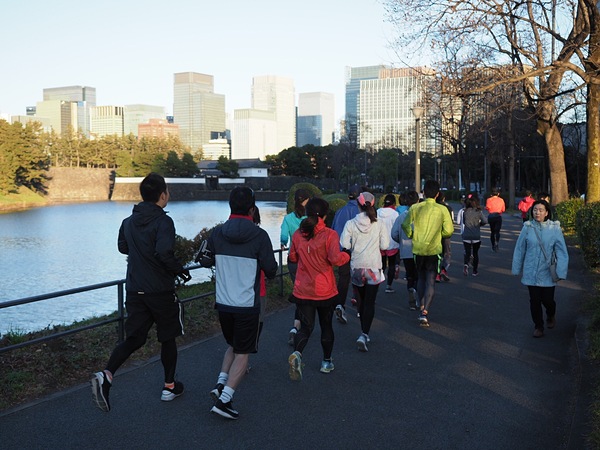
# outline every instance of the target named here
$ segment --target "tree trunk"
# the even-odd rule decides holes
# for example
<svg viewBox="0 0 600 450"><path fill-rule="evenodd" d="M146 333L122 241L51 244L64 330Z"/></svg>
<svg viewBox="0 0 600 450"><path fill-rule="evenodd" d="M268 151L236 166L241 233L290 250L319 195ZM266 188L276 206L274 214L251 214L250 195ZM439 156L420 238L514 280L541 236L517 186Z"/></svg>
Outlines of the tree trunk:
<svg viewBox="0 0 600 450"><path fill-rule="evenodd" d="M513 119L512 110L508 114L507 128L508 148L508 153L507 157L508 163L508 179L509 201L509 205L512 209L516 207L515 200L515 149L516 145L515 142L515 138L513 130Z"/></svg>
<svg viewBox="0 0 600 450"><path fill-rule="evenodd" d="M538 103L537 112L537 131L544 137L548 153L550 174L551 192L550 191L552 205L555 205L561 202L568 200L568 189L564 156L564 149L561 135L553 118L554 101L542 101Z"/></svg>
<svg viewBox="0 0 600 450"><path fill-rule="evenodd" d="M588 83L588 94L586 107L587 119L587 161L588 165L587 174L587 179L586 202L596 202L600 201L600 97L600 85L593 83ZM595 3L590 6L591 26L589 42L589 57L586 63L586 72L590 74L597 73L597 69L600 62L600 13ZM594 78L598 78L597 74Z"/></svg>

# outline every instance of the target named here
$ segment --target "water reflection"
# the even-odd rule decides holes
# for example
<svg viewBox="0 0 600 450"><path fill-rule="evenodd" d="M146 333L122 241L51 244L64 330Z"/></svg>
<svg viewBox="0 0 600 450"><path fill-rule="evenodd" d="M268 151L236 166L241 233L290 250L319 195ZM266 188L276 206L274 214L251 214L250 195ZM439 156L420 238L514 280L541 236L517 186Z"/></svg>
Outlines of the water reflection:
<svg viewBox="0 0 600 450"><path fill-rule="evenodd" d="M57 205L0 215L0 266L3 276L0 285L0 302L38 295L56 291L125 278L126 257L117 251L117 233L122 220L130 214L133 204L128 202L98 202L100 203ZM28 331L112 312L116 307L116 287L0 310L0 335L10 330ZM223 201L200 201L196 202L171 202L166 209L175 222L177 234L191 239L202 229L227 220L229 213L228 203ZM285 202L256 202L261 212L262 226L270 235L274 247L278 247L280 225L285 214ZM201 269L193 272L196 280L203 278ZM204 277L208 277L208 271L204 271Z"/></svg>

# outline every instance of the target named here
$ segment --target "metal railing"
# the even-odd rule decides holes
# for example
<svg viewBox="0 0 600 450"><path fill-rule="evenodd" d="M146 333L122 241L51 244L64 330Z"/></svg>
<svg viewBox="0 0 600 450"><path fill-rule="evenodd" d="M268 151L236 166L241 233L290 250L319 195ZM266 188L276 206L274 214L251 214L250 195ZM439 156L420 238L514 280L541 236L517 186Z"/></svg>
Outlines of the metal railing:
<svg viewBox="0 0 600 450"><path fill-rule="evenodd" d="M120 343L125 339L125 334L124 323L126 318L125 301L125 279L121 279L92 285L49 293L0 303L0 310L3 309L76 294L117 286L117 317L109 318L96 322L82 326L63 331L59 331L48 335L3 347L0 348L0 354L27 346L45 342L114 323L118 323L117 332ZM276 276L279 280L280 295L283 295L284 289L284 281L283 277L290 272L283 272L283 254L284 250L279 249L275 249L273 253L278 254L278 272ZM182 299L180 299L181 303L186 303L215 295L215 291L205 293L196 295ZM199 264L187 267L190 271L202 268Z"/></svg>

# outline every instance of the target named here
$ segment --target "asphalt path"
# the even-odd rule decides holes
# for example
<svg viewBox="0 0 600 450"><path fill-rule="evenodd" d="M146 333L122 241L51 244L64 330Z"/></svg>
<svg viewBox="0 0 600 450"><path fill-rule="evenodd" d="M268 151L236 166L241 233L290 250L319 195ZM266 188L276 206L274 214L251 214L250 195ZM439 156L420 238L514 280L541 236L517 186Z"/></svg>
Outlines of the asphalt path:
<svg viewBox="0 0 600 450"><path fill-rule="evenodd" d="M347 307L349 324L335 323L334 371L328 375L319 372L321 353L318 326L304 353L304 378L300 383L289 380L287 334L292 321L293 307L271 314L266 320L259 353L251 356L251 370L235 394L234 405L241 415L236 422L209 413L212 403L208 393L215 383L226 346L220 334L179 350L178 377L186 386L185 394L171 402L160 402L162 367L158 359L118 372L111 390L111 411L105 414L93 406L87 379L79 386L0 415L0 449L132 449L195 448L262 449L329 448L350 449L383 448L440 449L582 449L581 412L581 373L578 334L582 327L582 301L586 282L579 250L569 248L571 261L568 278L556 288L557 326L540 339L533 338L527 290L510 271L512 251L522 223L520 218L505 215L499 254L491 251L488 226L483 228L479 277L464 277L462 271L462 245L458 231L452 236L452 265L449 271L451 282L436 284L435 298L430 311L430 328L419 327L417 313L408 309L405 280L394 280L395 294L379 291L368 353L358 352L355 342L361 331L354 309Z"/></svg>

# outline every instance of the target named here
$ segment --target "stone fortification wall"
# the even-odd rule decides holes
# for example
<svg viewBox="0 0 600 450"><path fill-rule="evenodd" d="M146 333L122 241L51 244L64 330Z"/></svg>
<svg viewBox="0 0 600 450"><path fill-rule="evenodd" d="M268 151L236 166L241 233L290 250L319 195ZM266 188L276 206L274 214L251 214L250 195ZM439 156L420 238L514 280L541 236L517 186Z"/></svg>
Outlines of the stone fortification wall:
<svg viewBox="0 0 600 450"><path fill-rule="evenodd" d="M49 172L50 179L47 184L47 194L46 199L50 202L81 202L104 201L110 199L110 192L112 184L113 173L113 169L65 168L51 168Z"/></svg>

